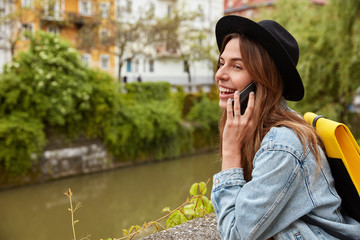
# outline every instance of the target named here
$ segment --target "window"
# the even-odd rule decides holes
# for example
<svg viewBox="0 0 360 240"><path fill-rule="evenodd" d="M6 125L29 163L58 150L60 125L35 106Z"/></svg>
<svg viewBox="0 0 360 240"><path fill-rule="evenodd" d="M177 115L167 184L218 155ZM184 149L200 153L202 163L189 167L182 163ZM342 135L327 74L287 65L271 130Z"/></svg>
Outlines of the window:
<svg viewBox="0 0 360 240"><path fill-rule="evenodd" d="M200 5L198 6L199 12L200 17L199 15L200 21L203 21L201 22L205 21L204 10L202 6Z"/></svg>
<svg viewBox="0 0 360 240"><path fill-rule="evenodd" d="M109 16L109 2L100 2L100 9L101 17L104 18L108 18Z"/></svg>
<svg viewBox="0 0 360 240"><path fill-rule="evenodd" d="M116 20L117 19L119 20L122 15L122 9L120 0L117 0L115 4L116 14L115 18L116 16Z"/></svg>
<svg viewBox="0 0 360 240"><path fill-rule="evenodd" d="M88 16L91 15L91 1L80 0L79 5L79 13L82 15Z"/></svg>
<svg viewBox="0 0 360 240"><path fill-rule="evenodd" d="M132 32L131 31L127 31L126 33L125 31L125 39L128 41L132 41Z"/></svg>
<svg viewBox="0 0 360 240"><path fill-rule="evenodd" d="M149 70L150 72L154 72L154 60L150 60L149 63Z"/></svg>
<svg viewBox="0 0 360 240"><path fill-rule="evenodd" d="M103 45L109 44L109 31L105 29L101 29L103 30L100 30L100 43Z"/></svg>
<svg viewBox="0 0 360 240"><path fill-rule="evenodd" d="M150 32L148 34L148 42L154 42L155 40L154 33Z"/></svg>
<svg viewBox="0 0 360 240"><path fill-rule="evenodd" d="M155 14L155 5L152 1L150 4L149 12L153 14Z"/></svg>
<svg viewBox="0 0 360 240"><path fill-rule="evenodd" d="M127 0L126 3L126 11L129 13L133 12L132 11L132 0Z"/></svg>
<svg viewBox="0 0 360 240"><path fill-rule="evenodd" d="M89 54L84 54L81 56L81 60L86 66L90 67L91 61L91 55Z"/></svg>
<svg viewBox="0 0 360 240"><path fill-rule="evenodd" d="M58 35L60 34L60 30L59 26L49 26L47 29L47 31L52 33Z"/></svg>
<svg viewBox="0 0 360 240"><path fill-rule="evenodd" d="M127 59L126 62L127 65L126 66L127 72L132 72L132 63L131 59Z"/></svg>
<svg viewBox="0 0 360 240"><path fill-rule="evenodd" d="M33 23L23 23L22 26L22 30L23 34L25 34L24 38L26 39L29 37L26 37L26 34L33 33L34 31Z"/></svg>
<svg viewBox="0 0 360 240"><path fill-rule="evenodd" d="M6 8L5 10L5 4L4 0L0 0L0 16L6 16L4 15L5 13Z"/></svg>
<svg viewBox="0 0 360 240"><path fill-rule="evenodd" d="M55 17L60 17L60 4L59 0L48 0L46 1L45 10L45 15L47 16L51 16L57 18Z"/></svg>
<svg viewBox="0 0 360 240"><path fill-rule="evenodd" d="M25 8L27 8L32 7L33 3L33 1L31 0L22 0L21 2L21 6Z"/></svg>
<svg viewBox="0 0 360 240"><path fill-rule="evenodd" d="M100 55L100 68L103 69L109 69L109 64L110 66L109 60L110 62L109 55Z"/></svg>
<svg viewBox="0 0 360 240"><path fill-rule="evenodd" d="M139 61L138 58L135 62L135 72L139 72Z"/></svg>
<svg viewBox="0 0 360 240"><path fill-rule="evenodd" d="M170 15L172 10L172 6L170 5L168 5L167 10L167 14L168 18Z"/></svg>

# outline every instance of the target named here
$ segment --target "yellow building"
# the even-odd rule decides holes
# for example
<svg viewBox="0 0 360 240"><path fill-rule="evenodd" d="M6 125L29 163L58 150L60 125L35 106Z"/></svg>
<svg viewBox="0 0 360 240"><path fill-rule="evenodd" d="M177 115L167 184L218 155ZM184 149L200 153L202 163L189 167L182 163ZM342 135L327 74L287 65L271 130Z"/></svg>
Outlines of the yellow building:
<svg viewBox="0 0 360 240"><path fill-rule="evenodd" d="M19 17L17 19L21 26L21 30L28 30L33 32L40 30L54 33L69 41L73 47L77 49L82 55L82 61L86 63L93 68L98 68L109 73L115 77L116 73L115 68L115 57L112 53L114 52L114 46L111 46L108 40L110 35L110 23L114 21L114 1L106 0L17 0L14 4L15 8L13 8ZM24 49L27 45L27 41L24 37L20 37L20 39L16 44L15 53ZM19 33L13 30L13 35Z"/></svg>

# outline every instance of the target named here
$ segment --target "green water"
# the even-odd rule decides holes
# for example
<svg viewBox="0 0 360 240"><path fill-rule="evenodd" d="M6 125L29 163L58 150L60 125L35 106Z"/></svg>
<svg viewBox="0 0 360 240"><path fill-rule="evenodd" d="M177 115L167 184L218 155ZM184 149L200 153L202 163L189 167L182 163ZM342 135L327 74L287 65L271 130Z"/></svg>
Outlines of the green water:
<svg viewBox="0 0 360 240"><path fill-rule="evenodd" d="M155 220L163 215L160 211L167 206L173 209L185 201L189 195L188 191L192 183L208 180L212 175L220 170L220 164L216 153L207 153L199 155L162 162L136 166L83 176L69 178L56 181L13 189L0 192L0 240L17 240L21 239L40 240L72 240L72 235L70 214L68 210L70 200L63 194L70 187L74 194L74 200L82 201L83 205L75 214L75 219L80 220L76 225L76 231L78 239L91 233L91 240L110 237L123 237L122 229L126 229L135 224L141 225L146 221ZM210 182L209 191L212 187Z"/></svg>

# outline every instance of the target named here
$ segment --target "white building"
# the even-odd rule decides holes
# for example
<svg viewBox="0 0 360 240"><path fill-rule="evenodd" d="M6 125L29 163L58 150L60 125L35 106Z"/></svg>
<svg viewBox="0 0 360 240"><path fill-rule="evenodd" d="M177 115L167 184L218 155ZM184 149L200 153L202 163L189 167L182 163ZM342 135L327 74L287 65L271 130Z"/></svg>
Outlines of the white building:
<svg viewBox="0 0 360 240"><path fill-rule="evenodd" d="M190 47L183 43L181 49L176 49L176 52L171 53L164 51L157 51L154 49L149 49L146 57L139 55L132 59L129 58L123 65L121 76L126 76L128 82L135 82L140 77L142 81L164 81L169 82L173 85L192 86L203 85L206 91L206 85L214 84L214 75L212 66L210 60L194 61L190 62L189 66L191 77L191 83L189 83L188 74L186 70L186 63L180 56L181 51L191 52L195 49L185 49ZM223 0L139 0L135 1L123 0L118 0L117 4L130 4L133 9L131 12L136 15L137 9L141 9L153 7L154 11L156 17L163 17L172 14L172 10L177 9L185 13L187 12L196 11L200 13L200 16L189 24L192 26L193 30L203 30L203 33L207 36L202 44L212 44L214 47L214 54L216 55L216 48L214 30L216 21L223 15ZM182 41L181 38L192 33L185 32L179 35L180 41ZM128 16L127 19L133 19L134 16ZM190 29L186 28L187 32ZM150 52L151 57L148 56Z"/></svg>
<svg viewBox="0 0 360 240"><path fill-rule="evenodd" d="M3 70L3 65L10 61L11 61L11 54L10 45L8 41L8 37L11 33L11 28L6 24L1 24L0 22L0 74ZM3 19L10 11L12 6L12 1L6 0L0 0L0 19Z"/></svg>

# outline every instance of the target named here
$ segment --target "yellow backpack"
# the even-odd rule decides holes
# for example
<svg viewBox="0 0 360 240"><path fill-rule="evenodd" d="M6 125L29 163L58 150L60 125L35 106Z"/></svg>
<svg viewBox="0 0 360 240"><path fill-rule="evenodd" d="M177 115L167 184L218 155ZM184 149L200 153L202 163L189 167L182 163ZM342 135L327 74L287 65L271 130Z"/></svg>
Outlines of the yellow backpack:
<svg viewBox="0 0 360 240"><path fill-rule="evenodd" d="M315 127L317 133L321 139L324 145L327 157L335 183L335 187L342 200L342 207L349 216L360 222L360 149L353 136L345 124L336 122L310 112L309 112L304 115L304 119L311 125Z"/></svg>

